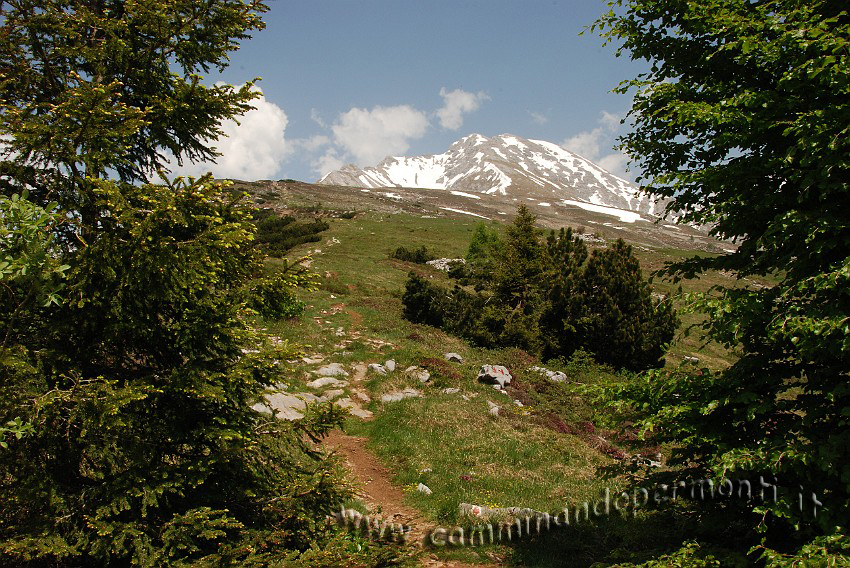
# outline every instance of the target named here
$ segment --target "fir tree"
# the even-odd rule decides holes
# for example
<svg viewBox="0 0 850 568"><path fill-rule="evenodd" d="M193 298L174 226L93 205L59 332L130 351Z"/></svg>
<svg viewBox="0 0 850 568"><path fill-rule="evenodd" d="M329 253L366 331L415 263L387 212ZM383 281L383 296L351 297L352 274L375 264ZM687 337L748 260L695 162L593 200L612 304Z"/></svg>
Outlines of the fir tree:
<svg viewBox="0 0 850 568"><path fill-rule="evenodd" d="M24 306L15 314L0 316L0 424L15 423L14 438L4 430L0 452L0 564L44 566L268 564L309 548L325 535L324 514L349 494L330 463L318 458L308 443L341 419L337 410L317 409L299 424L285 424L251 409L282 371L273 361L291 359L294 349L286 345L253 354L242 351L262 345L262 338L251 329L247 293L263 270L248 204L207 177L153 185L143 182L165 164L166 151L178 159L213 157L220 121L242 114L256 94L250 87L205 86L197 73L225 66L228 52L261 25L262 2L233 0L120 2L104 1L45 3L27 1L4 4L1 40L0 189L12 199L0 199L0 274L2 307ZM283 310L293 298L277 294L298 281L269 282L270 306ZM36 217L25 223L17 212Z"/></svg>

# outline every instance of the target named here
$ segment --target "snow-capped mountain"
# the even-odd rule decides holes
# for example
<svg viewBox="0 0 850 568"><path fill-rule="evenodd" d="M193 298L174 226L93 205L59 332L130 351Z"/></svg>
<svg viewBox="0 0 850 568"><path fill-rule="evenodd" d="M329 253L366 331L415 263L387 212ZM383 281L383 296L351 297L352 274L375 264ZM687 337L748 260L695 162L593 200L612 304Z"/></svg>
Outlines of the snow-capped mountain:
<svg viewBox="0 0 850 568"><path fill-rule="evenodd" d="M664 208L639 192L637 186L608 172L592 162L553 143L537 140L528 140L507 134L488 138L478 134L472 134L452 144L445 153L419 157L388 157L375 167L360 168L350 164L324 176L318 183L369 188L386 188L399 187L447 190L456 194L488 194L519 198L531 198L541 202L593 204L653 215L660 215Z"/></svg>

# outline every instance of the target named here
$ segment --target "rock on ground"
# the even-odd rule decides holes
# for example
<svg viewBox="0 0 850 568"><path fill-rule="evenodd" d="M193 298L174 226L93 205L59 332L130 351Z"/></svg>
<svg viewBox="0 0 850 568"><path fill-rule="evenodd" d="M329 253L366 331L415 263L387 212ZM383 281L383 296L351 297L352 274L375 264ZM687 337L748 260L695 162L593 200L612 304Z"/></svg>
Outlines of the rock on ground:
<svg viewBox="0 0 850 568"><path fill-rule="evenodd" d="M382 402L395 402L400 401L406 398L421 397L421 392L415 389L411 388L407 388L402 391L395 391L387 393L381 396Z"/></svg>
<svg viewBox="0 0 850 568"><path fill-rule="evenodd" d="M460 363L464 362L462 356L456 353L452 352L448 353L444 353L444 357L447 361Z"/></svg>
<svg viewBox="0 0 850 568"><path fill-rule="evenodd" d="M381 375L387 375L388 371L385 366L377 363L372 363L368 365L369 369Z"/></svg>
<svg viewBox="0 0 850 568"><path fill-rule="evenodd" d="M491 415L498 416L500 411L500 406L497 404L493 402L488 400L487 402L489 407L489 412Z"/></svg>
<svg viewBox="0 0 850 568"><path fill-rule="evenodd" d="M425 369L415 366L411 366L406 369L405 373L409 376L418 380L423 383L427 383L430 379L430 372Z"/></svg>
<svg viewBox="0 0 850 568"><path fill-rule="evenodd" d="M333 377L322 377L306 383L306 386L317 389L323 388L329 386L336 387L340 387L348 385L348 381L337 379Z"/></svg>
<svg viewBox="0 0 850 568"><path fill-rule="evenodd" d="M498 385L503 390L512 380L512 376L506 367L499 365L483 365L480 369L477 379L481 382L488 384Z"/></svg>
<svg viewBox="0 0 850 568"><path fill-rule="evenodd" d="M307 404L319 401L318 397L310 393L298 393L294 394L284 393L272 393L265 396L265 402L254 405L253 408L259 411L271 414L273 409L279 418L286 420L295 420L303 418L303 412L306 408Z"/></svg>
<svg viewBox="0 0 850 568"><path fill-rule="evenodd" d="M348 397L336 401L335 404L342 408L348 409L349 413L362 419L367 420L373 418L373 413L370 411L362 408Z"/></svg>
<svg viewBox="0 0 850 568"><path fill-rule="evenodd" d="M554 382L563 382L567 381L567 377L565 373L558 371L553 371L543 367L538 366L534 366L527 369L530 371L535 371L544 375L550 380Z"/></svg>
<svg viewBox="0 0 850 568"><path fill-rule="evenodd" d="M340 363L332 363L321 367L315 372L320 376L326 377L343 376L348 376L349 374L343 367Z"/></svg>

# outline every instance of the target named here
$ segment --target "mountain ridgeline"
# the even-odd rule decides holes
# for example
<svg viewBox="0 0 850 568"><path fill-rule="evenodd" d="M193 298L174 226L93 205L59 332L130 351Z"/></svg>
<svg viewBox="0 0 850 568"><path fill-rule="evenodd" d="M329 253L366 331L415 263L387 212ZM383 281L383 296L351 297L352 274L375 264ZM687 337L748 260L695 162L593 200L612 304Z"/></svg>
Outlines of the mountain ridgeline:
<svg viewBox="0 0 850 568"><path fill-rule="evenodd" d="M572 204L576 202L658 216L663 213L663 205L641 194L637 186L610 173L588 160L553 143L537 140L529 140L508 134L488 138L478 134L471 134L452 144L445 153L425 156L407 157L388 157L376 166L362 168L349 164L324 176L318 183L369 188L405 187L444 190L457 193L496 195L535 200L546 203Z"/></svg>

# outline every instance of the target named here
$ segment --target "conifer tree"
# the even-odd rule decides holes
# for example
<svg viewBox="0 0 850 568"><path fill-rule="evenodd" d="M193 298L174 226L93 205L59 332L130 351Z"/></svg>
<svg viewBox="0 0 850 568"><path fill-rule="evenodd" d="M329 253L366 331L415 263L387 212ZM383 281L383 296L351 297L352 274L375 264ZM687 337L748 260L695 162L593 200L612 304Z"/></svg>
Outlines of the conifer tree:
<svg viewBox="0 0 850 568"><path fill-rule="evenodd" d="M578 298L576 294L577 284L588 256L588 251L584 241L574 234L571 228L562 228L556 236L554 230L547 239L545 256L547 268L545 279L547 283L545 303L541 315L540 325L542 329L543 357L548 358L570 355L582 345L583 339L577 330L573 315L578 309L576 305Z"/></svg>
<svg viewBox="0 0 850 568"><path fill-rule="evenodd" d="M206 178L145 183L165 162L166 151L178 159L211 158L220 121L243 113L256 94L250 87L205 86L199 73L227 65L227 54L261 25L262 2L237 0L124 2L116 0L41 2L23 0L3 3L0 39L0 137L0 191L12 199L0 201L2 307L25 305L15 317L0 316L0 425L13 421L16 436L3 435L0 451L0 564L22 566L189 565L270 564L313 547L326 533L324 514L349 494L337 478L332 464L318 458L308 442L340 420L338 410L318 408L299 424L284 424L253 410L267 386L280 380L280 362L293 357L292 346L266 347L252 328L245 297L264 268L254 243L253 212L243 198ZM54 234L48 242L44 230L14 236L32 225L6 212L16 199L17 210L38 216L59 214L40 226ZM28 302L32 287L15 273L17 266L36 267L34 251L41 256L38 297L49 302ZM282 296L272 300L280 308L292 298Z"/></svg>
<svg viewBox="0 0 850 568"><path fill-rule="evenodd" d="M574 299L571 303L570 320L578 336L582 338L582 347L590 351L598 361L620 368L639 370L663 366L663 357L678 324L669 299L653 299L648 282L643 278L638 260L633 255L632 248L620 239L605 250L594 250L573 290Z"/></svg>
<svg viewBox="0 0 850 568"><path fill-rule="evenodd" d="M536 219L526 206L521 205L513 222L506 227L504 242L500 248L501 256L498 260L493 277L493 289L495 300L512 311L518 309L525 314L532 313L539 300L540 292L538 288L544 268L543 261L543 247L540 241L540 232L535 226Z"/></svg>

